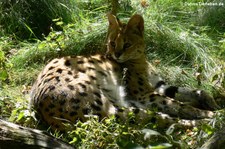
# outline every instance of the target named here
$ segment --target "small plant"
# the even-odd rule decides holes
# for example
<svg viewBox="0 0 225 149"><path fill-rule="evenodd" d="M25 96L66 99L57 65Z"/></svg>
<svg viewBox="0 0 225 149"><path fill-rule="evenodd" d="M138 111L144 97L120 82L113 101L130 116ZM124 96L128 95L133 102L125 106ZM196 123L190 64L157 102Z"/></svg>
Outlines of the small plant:
<svg viewBox="0 0 225 149"><path fill-rule="evenodd" d="M79 121L75 124L74 129L75 130L70 131L67 139L68 139L69 143L79 148L133 148L137 147L142 148L158 148L156 147L171 148L174 144L174 142L168 143L164 143L166 142L171 140L166 137L167 136L162 135L158 132L148 128L143 129L145 128L142 127L147 127L149 126L132 125L128 123L120 123L115 119L117 118L113 117L107 118L101 121L96 117L93 116L87 121L83 123Z"/></svg>
<svg viewBox="0 0 225 149"><path fill-rule="evenodd" d="M8 73L6 69L6 60L5 55L3 51L0 51L0 81L5 81L8 77Z"/></svg>
<svg viewBox="0 0 225 149"><path fill-rule="evenodd" d="M6 56L6 55L1 46L0 47L0 89L5 81L5 83L8 81L9 77L9 71L12 66L12 64L11 64Z"/></svg>

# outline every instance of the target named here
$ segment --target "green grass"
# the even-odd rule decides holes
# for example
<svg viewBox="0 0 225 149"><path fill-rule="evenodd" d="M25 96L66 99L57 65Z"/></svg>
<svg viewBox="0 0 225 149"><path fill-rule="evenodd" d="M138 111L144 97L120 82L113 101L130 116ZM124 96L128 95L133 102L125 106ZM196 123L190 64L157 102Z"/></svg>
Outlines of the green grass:
<svg viewBox="0 0 225 149"><path fill-rule="evenodd" d="M196 18L200 18L198 11L204 10L202 6L196 6L192 7L188 6L184 3L179 1L170 1L166 2L162 1L157 1L153 4L152 4L148 10L144 12L144 17L149 19L145 19L146 28L146 34L147 50L149 58L153 63L156 60L160 60L160 64L158 64L158 67L161 67L161 74L170 82L177 85L197 88L208 89L212 90L213 83L208 81L212 81L216 73L221 71L221 69L218 65L218 60L213 58L211 53L221 50L218 44L219 43L208 35L210 28L207 24L198 25L196 22ZM195 74L199 74L200 72L201 78L201 85L199 85ZM195 1L189 1L190 3Z"/></svg>
<svg viewBox="0 0 225 149"><path fill-rule="evenodd" d="M67 24L72 22L75 20L79 22L82 20L82 15L86 14L85 12L88 6L92 6L88 8L95 10L97 6L99 10L106 9L103 1L97 1L97 3L85 1L85 2L77 0L78 1L70 0L31 0L33 1L27 0L21 0L20 2L16 1L0 1L0 10L1 14L0 19L0 29L4 30L0 35L9 34L15 38L19 39L23 39L34 40L37 38L42 39L49 34L52 28L56 30L61 30L62 28L57 25L53 20L56 19L61 18L64 23ZM93 10L92 16L95 14ZM100 6L103 8L99 8ZM90 14L90 10L88 13Z"/></svg>
<svg viewBox="0 0 225 149"><path fill-rule="evenodd" d="M220 32L224 32L225 30L225 18L224 13L225 15L225 11L224 7L218 6L214 6L216 7L204 7L203 10L197 19L196 22L201 25L206 25L210 27L212 31L214 31L216 30ZM220 4L224 4L225 1L223 0L215 0L212 2Z"/></svg>
<svg viewBox="0 0 225 149"><path fill-rule="evenodd" d="M28 109L28 96L27 91L34 82L38 74L45 64L53 58L66 55L91 54L99 52L104 53L104 43L107 30L107 24L106 14L110 7L108 3L102 0L90 1L69 1L71 5L63 5L65 1L49 1L49 3L42 1L32 1L32 4L44 4L44 7L48 13L36 14L41 11L34 9L23 9L29 2L24 0L20 3L11 4L5 7L5 4L10 2L0 2L0 22L0 110L1 118L12 121L18 124L35 128L38 123ZM225 84L224 73L225 64L224 59L225 49L223 21L218 24L217 18L223 18L223 8L219 11L212 10L202 6L186 6L185 3L175 0L165 1L161 0L150 1L149 6L144 9L139 3L139 1L124 1L120 3L121 7L121 12L117 15L123 20L127 20L133 13L138 12L142 14L145 20L145 38L147 47L146 52L150 62L157 66L159 72L168 82L172 84L194 88L202 88L215 95L221 92L224 93ZM114 148L143 147L157 146L161 145L168 148L172 145L186 146L192 142L194 148L203 143L210 135L211 130L207 126L190 130L192 134L190 137L189 132L182 130L175 130L170 134L162 133L164 137L151 131L155 126L133 126L126 124L117 123L113 118L108 119L99 123L96 118L91 118L88 122L75 124L76 128L67 135L62 135L58 133L52 133L57 137L62 138L68 142L79 148L92 148L97 146L100 148ZM37 24L37 26L32 26L31 20L37 19L36 21L44 22L47 17L54 25L48 36L42 37L43 29L48 24ZM221 123L223 116L214 119L217 123ZM22 14L26 14L25 19L18 23L18 19L23 19ZM190 0L187 2L199 2L196 0ZM149 132L151 137L146 137ZM11 13L2 13L7 11ZM45 15L41 21L42 15Z"/></svg>

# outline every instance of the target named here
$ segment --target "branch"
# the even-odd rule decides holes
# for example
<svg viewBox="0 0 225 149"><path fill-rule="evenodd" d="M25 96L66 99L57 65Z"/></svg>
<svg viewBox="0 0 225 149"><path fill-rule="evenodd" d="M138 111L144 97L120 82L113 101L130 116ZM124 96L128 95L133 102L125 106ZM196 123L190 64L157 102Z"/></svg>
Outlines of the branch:
<svg viewBox="0 0 225 149"><path fill-rule="evenodd" d="M49 135L42 131L34 129L24 127L8 122L4 121L0 119L0 147L1 149L18 148L16 149L25 148L58 148L73 149L73 147L59 139L57 139Z"/></svg>

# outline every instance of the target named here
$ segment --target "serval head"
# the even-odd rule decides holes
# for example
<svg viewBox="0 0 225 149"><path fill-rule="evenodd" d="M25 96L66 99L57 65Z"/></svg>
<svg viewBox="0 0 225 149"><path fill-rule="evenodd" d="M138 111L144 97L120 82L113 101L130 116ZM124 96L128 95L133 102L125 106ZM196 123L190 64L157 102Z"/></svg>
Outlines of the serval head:
<svg viewBox="0 0 225 149"><path fill-rule="evenodd" d="M108 31L107 48L107 56L111 57L116 61L120 63L124 63L130 61L135 61L140 59L143 58L145 49L144 37L144 21L142 16L137 14L133 15L129 20L127 24L119 22L121 21L113 15L112 14L108 14L109 27Z"/></svg>

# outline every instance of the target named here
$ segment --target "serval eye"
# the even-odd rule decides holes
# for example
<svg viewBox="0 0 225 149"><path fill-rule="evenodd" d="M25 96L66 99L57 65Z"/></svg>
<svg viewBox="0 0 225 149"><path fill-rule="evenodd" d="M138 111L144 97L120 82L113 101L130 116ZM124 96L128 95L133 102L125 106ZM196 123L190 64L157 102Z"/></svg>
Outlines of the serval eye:
<svg viewBox="0 0 225 149"><path fill-rule="evenodd" d="M110 45L113 47L117 46L115 45L117 44L113 41L110 41Z"/></svg>
<svg viewBox="0 0 225 149"><path fill-rule="evenodd" d="M123 47L123 49L126 49L130 47L132 45L129 43L125 43Z"/></svg>

